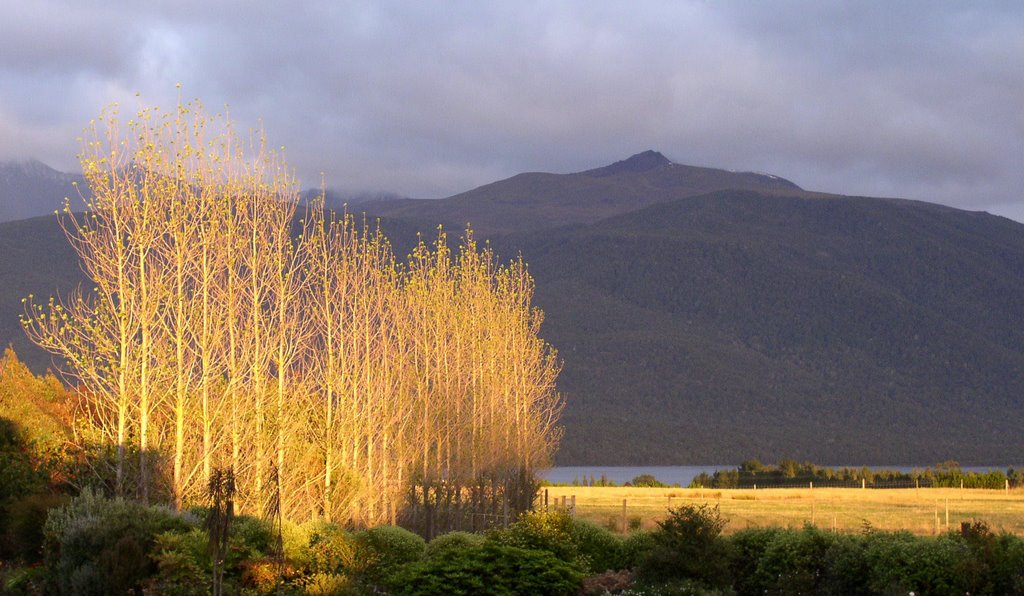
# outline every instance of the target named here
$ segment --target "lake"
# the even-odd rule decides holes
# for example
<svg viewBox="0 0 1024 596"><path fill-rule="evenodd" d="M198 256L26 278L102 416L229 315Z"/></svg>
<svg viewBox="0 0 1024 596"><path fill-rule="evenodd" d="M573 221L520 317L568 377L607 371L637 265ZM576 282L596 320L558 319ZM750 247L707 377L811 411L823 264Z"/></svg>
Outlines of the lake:
<svg viewBox="0 0 1024 596"><path fill-rule="evenodd" d="M719 470L735 469L736 465L699 465L695 466L570 466L554 467L539 473L540 477L554 484L570 484L576 479L582 481L593 476L595 480L603 476L619 485L630 481L637 476L643 474L651 474L658 480L669 485L678 484L683 487L687 486L698 474L705 472L710 475Z"/></svg>
<svg viewBox="0 0 1024 596"><path fill-rule="evenodd" d="M682 487L688 486L695 476L703 472L712 475L715 471L736 469L738 465L695 465L693 466L560 466L541 471L538 475L545 480L554 484L570 484L577 479L581 482L593 476L595 480L603 476L619 485L630 481L640 474L651 474L659 481L669 485L678 484ZM902 472L910 472L914 470L922 470L930 466L922 465L914 466L892 465L884 466L866 466L872 470L894 470ZM961 469L966 472L985 472L996 470L1005 472L1009 466L962 466ZM822 466L837 469L845 467L860 468L864 466L843 466Z"/></svg>

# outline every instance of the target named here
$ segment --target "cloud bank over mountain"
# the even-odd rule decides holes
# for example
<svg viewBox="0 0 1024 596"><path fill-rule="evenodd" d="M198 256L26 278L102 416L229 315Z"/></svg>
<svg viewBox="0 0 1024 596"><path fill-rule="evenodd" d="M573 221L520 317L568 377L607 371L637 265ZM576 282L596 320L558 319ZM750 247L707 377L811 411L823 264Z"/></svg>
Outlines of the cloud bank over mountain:
<svg viewBox="0 0 1024 596"><path fill-rule="evenodd" d="M675 162L775 173L813 190L922 199L1024 219L1024 28L1024 8L1012 2L937 6L924 2L854 5L818 2L458 3L441 6L422 3L314 2L296 6L263 0L243 3L184 1L151 3L58 1L23 4L7 9L0 34L0 159L37 158L62 170L75 171L76 136L106 103L119 100L127 113L140 103L172 106L180 81L184 97L201 97L212 110L227 104L241 127L255 126L261 116L272 143L283 146L306 186L317 186L324 171L329 186L424 197L447 196L522 171L572 172L653 146Z"/></svg>

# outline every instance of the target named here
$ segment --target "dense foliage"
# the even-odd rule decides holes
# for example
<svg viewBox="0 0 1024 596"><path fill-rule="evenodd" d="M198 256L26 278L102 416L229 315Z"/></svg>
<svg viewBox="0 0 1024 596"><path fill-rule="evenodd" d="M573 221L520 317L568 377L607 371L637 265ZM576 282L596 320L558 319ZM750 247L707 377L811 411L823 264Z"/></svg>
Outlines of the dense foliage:
<svg viewBox="0 0 1024 596"><path fill-rule="evenodd" d="M65 493L74 479L69 477L76 463L67 449L68 436L67 415L64 407L67 396L59 382L51 376L36 377L20 362L12 349L8 348L0 360L0 559L16 558L29 563L38 561L42 554L42 530L48 510L63 503L66 498Z"/></svg>
<svg viewBox="0 0 1024 596"><path fill-rule="evenodd" d="M393 594L425 596L439 594L464 595L490 594L504 596L527 594L559 596L577 594L583 574L578 568L545 550L519 548L488 542L482 546L447 551L435 558L405 567L392 577L390 583Z"/></svg>
<svg viewBox="0 0 1024 596"><path fill-rule="evenodd" d="M750 528L729 536L721 535L724 521L716 509L706 505L674 508L657 529L624 536L558 512L534 512L506 528L482 535L459 532L437 536L429 543L400 528L381 526L353 533L325 521L277 525L243 515L232 523L224 572L224 593L285 594L575 594L629 593L634 594L846 594L935 593L1018 594L1024 592L1024 540L1011 535L992 533L984 523L964 524L959 531L931 537L866 530L859 534L839 534L808 526L802 529ZM212 566L202 507L183 513L86 492L69 503L52 510L45 524L44 566L0 566L0 593L72 593L76 594L143 593L197 595L210 593Z"/></svg>
<svg viewBox="0 0 1024 596"><path fill-rule="evenodd" d="M698 506L686 506L668 509L668 517L658 523L658 530L651 535L652 546L643 556L638 567L638 574L642 580L654 583L676 580L694 580L711 587L724 587L727 583L731 553L729 544L721 535L727 521L721 516L718 508L705 504Z"/></svg>

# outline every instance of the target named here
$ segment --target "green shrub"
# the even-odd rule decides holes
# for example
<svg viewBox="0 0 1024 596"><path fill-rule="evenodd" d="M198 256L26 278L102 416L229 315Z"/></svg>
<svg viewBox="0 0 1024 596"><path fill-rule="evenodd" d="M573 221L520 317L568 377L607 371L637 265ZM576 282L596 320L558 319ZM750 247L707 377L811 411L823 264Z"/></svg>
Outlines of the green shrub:
<svg viewBox="0 0 1024 596"><path fill-rule="evenodd" d="M586 520L576 519L572 523L571 538L577 552L577 561L587 564L583 571L594 574L606 571L615 571L629 567L624 561L622 541L618 536L599 526Z"/></svg>
<svg viewBox="0 0 1024 596"><path fill-rule="evenodd" d="M642 530L630 534L623 539L620 546L621 560L621 564L623 568L634 569L638 567L641 561L655 546L655 541L651 532Z"/></svg>
<svg viewBox="0 0 1024 596"><path fill-rule="evenodd" d="M295 567L302 569L307 569L311 567L313 559L313 554L310 548L313 526L309 524L297 524L284 520L281 529L281 534L283 553L285 560Z"/></svg>
<svg viewBox="0 0 1024 596"><path fill-rule="evenodd" d="M823 592L837 594L867 593L869 569L865 551L864 538L858 535L840 535L835 536L825 555L826 565L826 573L820 584Z"/></svg>
<svg viewBox="0 0 1024 596"><path fill-rule="evenodd" d="M431 559L436 558L442 554L452 550L462 550L472 548L477 548L483 545L486 539L483 535L460 531L453 531L437 536L426 545L426 558Z"/></svg>
<svg viewBox="0 0 1024 596"><path fill-rule="evenodd" d="M923 593L968 593L971 589L971 579L963 574L964 565L973 557L968 546L958 537L948 535L935 538L917 538L907 532L892 533L873 533L866 538L865 551L869 569L868 589L874 592L892 593L897 591Z"/></svg>
<svg viewBox="0 0 1024 596"><path fill-rule="evenodd" d="M399 567L407 563L419 561L424 556L426 544L423 538L405 529L394 526L378 526L355 533L354 538L355 547L354 564L350 570L363 586L370 587L382 585L387 577Z"/></svg>
<svg viewBox="0 0 1024 596"><path fill-rule="evenodd" d="M827 554L837 539L835 534L822 531L807 525L803 530L778 532L769 543L758 561L756 575L758 588L769 593L791 592L796 593L814 593L821 590L821 583L829 572Z"/></svg>
<svg viewBox="0 0 1024 596"><path fill-rule="evenodd" d="M230 526L229 547L225 559L225 569L231 569L238 568L243 561L262 558L273 549L275 540L270 524L260 519L248 516L240 516L233 519Z"/></svg>
<svg viewBox="0 0 1024 596"><path fill-rule="evenodd" d="M25 435L16 423L6 418L0 417L0 508L11 501L45 489L48 481L47 474L33 460L33 452Z"/></svg>
<svg viewBox="0 0 1024 596"><path fill-rule="evenodd" d="M391 594L412 596L441 594L460 595L476 594L507 595L572 595L579 592L583 576L573 565L557 558L550 552L503 545L490 541L478 548L451 549L432 559L408 565L390 577L388 584Z"/></svg>
<svg viewBox="0 0 1024 596"><path fill-rule="evenodd" d="M995 539L994 556L991 566L992 572L992 592L998 594L1024 594L1024 540L1016 536L1008 534L1002 534Z"/></svg>
<svg viewBox="0 0 1024 596"><path fill-rule="evenodd" d="M87 490L65 506L51 510L44 527L44 560L55 590L63 593L86 594L121 594L128 590L140 589L143 582L157 571L156 561L149 556L157 535L168 531L185 532L195 525L195 519L188 519L164 507L143 505L118 499L107 499Z"/></svg>
<svg viewBox="0 0 1024 596"><path fill-rule="evenodd" d="M0 564L0 595L40 595L45 594L46 580L46 570L40 566L25 566L5 567Z"/></svg>
<svg viewBox="0 0 1024 596"><path fill-rule="evenodd" d="M497 544L533 550L543 550L551 553L561 560L572 563L579 563L579 552L573 539L574 525L573 518L566 512L553 510L546 512L540 511L528 512L517 521L502 529L492 531L488 535L488 540ZM586 566L584 561L581 568Z"/></svg>
<svg viewBox="0 0 1024 596"><path fill-rule="evenodd" d="M310 528L309 533L310 569L314 573L333 575L353 565L355 549L355 544L352 536L336 525L322 522L315 522Z"/></svg>
<svg viewBox="0 0 1024 596"><path fill-rule="evenodd" d="M658 523L659 528L652 533L654 545L641 560L637 570L638 580L644 583L661 583L670 581L692 579L711 587L728 586L731 548L729 543L720 535L727 522L721 515L718 508L703 504L698 506L688 505L669 509L667 519Z"/></svg>
<svg viewBox="0 0 1024 596"><path fill-rule="evenodd" d="M359 594L356 584L348 576L341 574L316 572L308 576L297 582L296 587L300 588L303 594L319 596L346 596Z"/></svg>
<svg viewBox="0 0 1024 596"><path fill-rule="evenodd" d="M51 509L65 505L69 501L66 495L47 493L41 493L26 496L12 502L7 509L6 540L10 554L27 563L38 563L42 561L43 554L44 528L48 514Z"/></svg>
<svg viewBox="0 0 1024 596"><path fill-rule="evenodd" d="M150 582L148 592L172 596L197 596L209 593L212 579L212 566L208 550L209 539L205 531L199 528L194 528L185 533L165 532L155 537L151 556L157 564L157 572Z"/></svg>
<svg viewBox="0 0 1024 596"><path fill-rule="evenodd" d="M768 528L749 528L740 531L728 538L731 545L733 555L731 569L734 580L734 586L738 592L744 594L763 593L757 574L758 564L763 557L769 546L778 535L787 531L780 528L770 527Z"/></svg>

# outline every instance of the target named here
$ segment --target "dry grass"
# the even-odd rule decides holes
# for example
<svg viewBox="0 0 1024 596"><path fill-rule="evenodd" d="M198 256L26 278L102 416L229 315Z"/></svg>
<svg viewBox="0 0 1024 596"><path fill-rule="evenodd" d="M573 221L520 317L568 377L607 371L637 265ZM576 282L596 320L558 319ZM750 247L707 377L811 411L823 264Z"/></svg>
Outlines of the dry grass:
<svg viewBox="0 0 1024 596"><path fill-rule="evenodd" d="M621 527L624 498L627 520L639 521L644 528L651 528L664 517L668 506L708 503L720 506L723 516L730 520L725 532L733 532L749 527L773 526L798 528L808 523L824 528L847 532L860 531L867 525L879 530L905 530L922 535L936 533L936 527L945 532L948 512L948 529L958 529L961 522L984 521L995 531L1005 531L1024 537L1024 490L944 489L864 489L840 488L739 490L617 487L546 487L541 490L541 504L547 489L549 506L553 507L565 496L569 504L575 496L577 515L603 525Z"/></svg>

